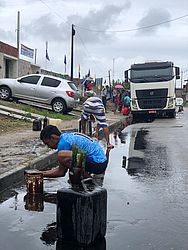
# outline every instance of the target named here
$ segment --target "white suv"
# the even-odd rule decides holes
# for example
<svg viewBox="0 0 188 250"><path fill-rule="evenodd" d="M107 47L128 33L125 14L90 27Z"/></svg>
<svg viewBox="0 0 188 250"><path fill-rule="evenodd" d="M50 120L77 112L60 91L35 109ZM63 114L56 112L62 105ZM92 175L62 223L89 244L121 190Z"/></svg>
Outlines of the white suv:
<svg viewBox="0 0 188 250"><path fill-rule="evenodd" d="M7 100L11 98L23 99L32 101L44 104L48 104L52 106L53 111L60 113L66 113L71 111L79 103L80 97L79 91L76 87L73 82L60 78L52 76L39 74L32 74L28 75L14 79L6 78L8 79L0 79L0 99Z"/></svg>

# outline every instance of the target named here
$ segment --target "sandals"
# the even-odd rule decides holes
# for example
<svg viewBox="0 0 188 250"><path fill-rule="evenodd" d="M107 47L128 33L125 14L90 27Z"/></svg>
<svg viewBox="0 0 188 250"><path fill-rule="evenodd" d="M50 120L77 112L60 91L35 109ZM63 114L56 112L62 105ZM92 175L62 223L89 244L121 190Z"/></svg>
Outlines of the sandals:
<svg viewBox="0 0 188 250"><path fill-rule="evenodd" d="M112 144L108 144L107 147L109 149L113 149L114 147Z"/></svg>

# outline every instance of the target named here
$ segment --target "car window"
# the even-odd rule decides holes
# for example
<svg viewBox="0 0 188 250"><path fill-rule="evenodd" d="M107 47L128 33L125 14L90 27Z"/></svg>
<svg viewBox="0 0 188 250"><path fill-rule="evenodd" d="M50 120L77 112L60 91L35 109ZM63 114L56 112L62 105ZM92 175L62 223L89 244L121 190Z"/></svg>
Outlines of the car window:
<svg viewBox="0 0 188 250"><path fill-rule="evenodd" d="M77 91L78 90L74 83L72 82L68 82L69 86L75 91Z"/></svg>
<svg viewBox="0 0 188 250"><path fill-rule="evenodd" d="M45 78L43 79L41 85L43 86L54 87L58 87L61 82L60 80L55 79L47 77L43 77Z"/></svg>
<svg viewBox="0 0 188 250"><path fill-rule="evenodd" d="M29 76L25 77L22 77L20 80L20 82L25 83L31 84L35 84L36 85L40 77L41 76Z"/></svg>

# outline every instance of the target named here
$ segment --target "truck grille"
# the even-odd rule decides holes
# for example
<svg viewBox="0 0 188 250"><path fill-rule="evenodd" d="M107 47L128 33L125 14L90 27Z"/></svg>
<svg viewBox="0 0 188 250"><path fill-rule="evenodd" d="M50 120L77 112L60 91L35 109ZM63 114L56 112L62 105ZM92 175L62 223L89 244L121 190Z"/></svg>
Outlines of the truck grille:
<svg viewBox="0 0 188 250"><path fill-rule="evenodd" d="M154 109L159 108L161 109L166 107L168 91L168 89L150 89L146 90L136 90L136 94L138 102L139 108L142 109Z"/></svg>

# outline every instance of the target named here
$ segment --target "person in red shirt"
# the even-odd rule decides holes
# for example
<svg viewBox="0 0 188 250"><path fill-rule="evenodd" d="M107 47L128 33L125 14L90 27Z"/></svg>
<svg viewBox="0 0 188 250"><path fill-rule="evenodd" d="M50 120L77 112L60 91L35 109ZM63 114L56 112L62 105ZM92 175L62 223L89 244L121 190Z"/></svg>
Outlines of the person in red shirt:
<svg viewBox="0 0 188 250"><path fill-rule="evenodd" d="M92 90L92 82L89 82L87 87L88 91Z"/></svg>

